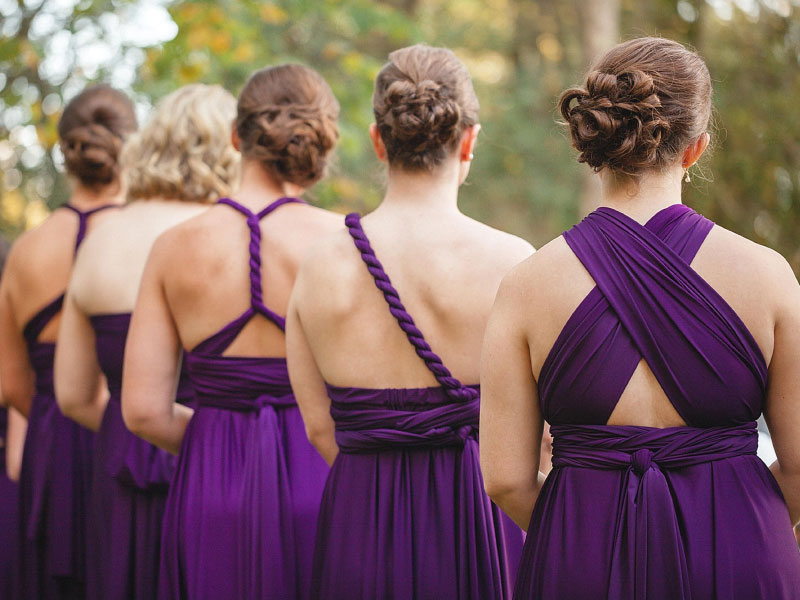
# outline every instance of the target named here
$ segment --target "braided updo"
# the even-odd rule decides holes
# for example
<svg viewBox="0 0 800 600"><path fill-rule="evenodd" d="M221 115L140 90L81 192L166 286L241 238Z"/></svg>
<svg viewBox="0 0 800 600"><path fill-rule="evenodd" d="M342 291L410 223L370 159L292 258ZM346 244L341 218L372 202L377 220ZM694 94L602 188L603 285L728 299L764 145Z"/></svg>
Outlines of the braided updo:
<svg viewBox="0 0 800 600"><path fill-rule="evenodd" d="M377 127L386 148L389 163L407 170L431 170L438 166L455 150L465 129L477 123L479 105L467 69L451 50L422 45L416 45L392 52L387 63L377 76L373 98L373 108Z"/></svg>
<svg viewBox="0 0 800 600"><path fill-rule="evenodd" d="M59 121L58 128L61 149L64 156L67 172L81 180L82 184L93 187L111 184L117 181L120 172L119 155L125 138L136 129L137 125L133 104L125 95L107 85L98 85L86 89L71 100L67 105Z"/></svg>
<svg viewBox="0 0 800 600"><path fill-rule="evenodd" d="M328 156L338 140L338 126L339 104L325 80L313 69L297 64L288 64L260 70L253 74L238 97L236 126L244 158L258 160L265 169L280 180L307 187L324 177Z"/></svg>
<svg viewBox="0 0 800 600"><path fill-rule="evenodd" d="M597 171L608 169L616 173L634 177L649 169L666 166L673 162L681 152L707 130L711 113L711 82L707 67L700 57L677 42L661 38L645 37L619 44L604 55L588 74L584 86L565 90L559 101L559 109L570 130L573 146L580 152L578 160L587 164Z"/></svg>

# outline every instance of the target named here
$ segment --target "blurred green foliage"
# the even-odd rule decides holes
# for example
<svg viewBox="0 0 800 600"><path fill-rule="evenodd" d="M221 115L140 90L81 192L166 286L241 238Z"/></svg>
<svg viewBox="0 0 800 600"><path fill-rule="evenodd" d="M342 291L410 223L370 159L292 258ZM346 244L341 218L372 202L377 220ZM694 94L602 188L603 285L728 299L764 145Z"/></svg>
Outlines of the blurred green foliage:
<svg viewBox="0 0 800 600"><path fill-rule="evenodd" d="M65 10L71 1L0 0L0 68L0 139L0 165L3 169L0 229L11 234L41 219L47 207L64 201L68 190L56 172L55 129L59 107L87 81L105 80L128 89L144 108L180 85L196 81L221 84L236 94L252 71L269 64L296 60L317 68L330 83L342 105L341 139L332 176L312 190L312 198L330 208L367 210L381 199L383 168L372 155L366 131L371 120L372 79L392 49L419 42L451 47L470 68L481 104L482 131L471 174L462 192L462 207L469 214L542 245L580 217L579 204L581 170L556 119L555 104L560 90L581 80L587 68L581 51L580 0L313 0L172 2L165 5L177 29L169 41L148 42L116 32L139 4L122 0L84 0ZM705 57L715 82L714 148L688 184L686 201L722 225L782 252L800 273L800 114L795 106L800 95L800 0L623 0L613 16L619 21L622 40L639 35L664 35L692 45ZM61 71L47 64L53 52L63 52ZM104 52L109 56L85 66L87 52ZM35 26L38 19L52 12L51 29ZM55 36L72 41L53 44Z"/></svg>

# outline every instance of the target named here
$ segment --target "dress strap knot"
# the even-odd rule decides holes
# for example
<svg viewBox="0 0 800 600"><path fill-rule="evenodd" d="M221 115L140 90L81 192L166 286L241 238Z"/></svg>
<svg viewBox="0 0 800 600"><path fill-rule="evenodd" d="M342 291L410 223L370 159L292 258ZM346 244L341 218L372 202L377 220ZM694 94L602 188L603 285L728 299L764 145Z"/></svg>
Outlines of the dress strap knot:
<svg viewBox="0 0 800 600"><path fill-rule="evenodd" d="M639 448L632 453L630 457L630 462L634 472L641 476L645 474L652 466L653 452L646 448Z"/></svg>

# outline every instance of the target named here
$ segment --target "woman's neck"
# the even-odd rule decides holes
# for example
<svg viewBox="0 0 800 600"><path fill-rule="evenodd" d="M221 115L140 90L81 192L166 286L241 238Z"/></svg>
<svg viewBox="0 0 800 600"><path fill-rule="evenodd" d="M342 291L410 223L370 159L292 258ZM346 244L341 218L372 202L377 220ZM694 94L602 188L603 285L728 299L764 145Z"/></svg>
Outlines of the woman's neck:
<svg viewBox="0 0 800 600"><path fill-rule="evenodd" d="M122 205L125 201L125 195L122 186L117 183L112 184L98 188L94 188L86 186L81 183L76 183L73 188L69 201L70 204L81 210L90 210L99 206L111 204Z"/></svg>
<svg viewBox="0 0 800 600"><path fill-rule="evenodd" d="M654 169L644 173L637 179L615 177L612 173L604 172L600 174L602 185L601 205L609 207L624 213L640 223L644 223L661 210L669 206L682 202L682 180L683 170L678 166L658 170Z"/></svg>
<svg viewBox="0 0 800 600"><path fill-rule="evenodd" d="M304 192L303 188L287 182L279 182L257 162L244 160L242 164L240 183L238 189L232 196L235 201L256 213L272 202L282 197L298 197Z"/></svg>
<svg viewBox="0 0 800 600"><path fill-rule="evenodd" d="M400 213L411 212L417 215L421 213L427 214L438 213L460 213L458 208L459 172L457 161L449 160L431 172L425 171L406 171L390 167L386 192L383 200L377 210L384 212L395 212Z"/></svg>

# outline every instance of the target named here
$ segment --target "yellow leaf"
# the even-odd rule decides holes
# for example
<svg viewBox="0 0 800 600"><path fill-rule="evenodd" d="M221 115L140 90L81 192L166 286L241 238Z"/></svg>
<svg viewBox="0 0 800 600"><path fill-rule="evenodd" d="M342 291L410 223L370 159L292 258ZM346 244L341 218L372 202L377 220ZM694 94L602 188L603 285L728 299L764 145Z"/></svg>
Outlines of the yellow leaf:
<svg viewBox="0 0 800 600"><path fill-rule="evenodd" d="M215 53L219 54L229 50L231 43L231 35L224 31L218 31L212 35L209 41L209 48Z"/></svg>
<svg viewBox="0 0 800 600"><path fill-rule="evenodd" d="M234 61L239 62L247 62L251 61L254 57L255 53L254 48L252 43L247 42L241 44L237 46L233 53L232 57Z"/></svg>
<svg viewBox="0 0 800 600"><path fill-rule="evenodd" d="M2 220L14 226L18 226L22 224L25 208L25 202L23 197L19 190L16 189L12 190L3 190L3 201L0 205L0 216Z"/></svg>
<svg viewBox="0 0 800 600"><path fill-rule="evenodd" d="M261 19L267 23L272 24L284 24L288 19L288 14L285 9L272 3L265 3L260 7L259 12Z"/></svg>

